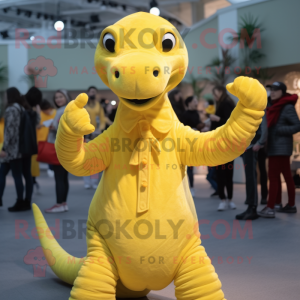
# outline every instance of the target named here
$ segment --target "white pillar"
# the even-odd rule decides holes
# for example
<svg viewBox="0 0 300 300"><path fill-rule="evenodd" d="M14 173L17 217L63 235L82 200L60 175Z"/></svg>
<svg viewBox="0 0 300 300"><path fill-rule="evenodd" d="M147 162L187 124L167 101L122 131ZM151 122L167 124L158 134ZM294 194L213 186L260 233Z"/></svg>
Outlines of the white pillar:
<svg viewBox="0 0 300 300"><path fill-rule="evenodd" d="M238 32L238 18L237 9L234 9L220 14L218 18L218 35L219 33L219 36L221 31L226 29L226 33L222 39L225 44L230 44L229 37L232 37L232 34L227 30L231 30L236 33ZM239 43L237 43L234 47L229 50L229 52L236 60L233 65L233 67L238 66L239 64ZM219 45L219 58L222 59L222 52L221 45ZM231 82L234 77L236 76L230 76L229 82ZM231 75L233 72L233 70L231 70Z"/></svg>
<svg viewBox="0 0 300 300"><path fill-rule="evenodd" d="M192 14L192 25L198 22L203 19L204 19L204 1L202 0L198 0L198 2L191 2Z"/></svg>
<svg viewBox="0 0 300 300"><path fill-rule="evenodd" d="M16 87L23 95L27 92L29 87L28 82L26 79L26 75L24 72L24 67L27 65L28 61L28 50L21 42L19 48L16 47L16 42L8 44L8 87Z"/></svg>
<svg viewBox="0 0 300 300"><path fill-rule="evenodd" d="M227 29L226 31L232 30L234 33L238 33L238 19L237 8L220 14L218 18L218 35L222 30ZM245 183L245 173L243 161L242 157L237 157L234 162L235 163L234 170L233 181L236 183ZM239 65L239 42L237 45L229 50L230 55L236 59L231 69L231 74L228 79L228 82L232 82L236 76L233 72L233 68ZM230 45L229 37L233 37L231 33L229 32L223 36L223 42ZM222 59L222 52L220 44L219 47L219 58ZM236 102L238 99L232 95L230 95Z"/></svg>

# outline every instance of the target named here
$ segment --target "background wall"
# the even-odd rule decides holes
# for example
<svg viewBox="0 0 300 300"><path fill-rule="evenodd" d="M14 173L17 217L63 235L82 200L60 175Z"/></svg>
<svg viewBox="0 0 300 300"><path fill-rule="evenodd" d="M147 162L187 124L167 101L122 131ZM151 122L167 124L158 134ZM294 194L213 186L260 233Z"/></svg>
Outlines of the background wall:
<svg viewBox="0 0 300 300"><path fill-rule="evenodd" d="M221 23L232 29L237 30L241 21L241 17L252 15L260 23L265 30L261 34L262 45L261 50L266 56L259 62L259 66L263 68L267 67L270 68L300 63L300 55L299 22L300 0L254 0L243 3L227 7L218 11L213 17L201 21L191 27L191 30L185 38L189 53L189 67L200 65L205 66L215 57L220 53L220 46L218 40L218 35L224 27ZM212 49L208 49L200 45L199 36L208 28L217 29L217 33L209 33L206 37L207 43L216 43L219 48ZM237 46L229 51L240 54L241 50L236 51ZM199 45L196 50L192 48L193 42ZM188 81L188 72L184 81ZM258 46L255 41L254 49ZM225 35L224 42L227 43ZM294 37L292 44L291 37ZM232 18L228 17L232 14ZM227 19L226 23L223 19Z"/></svg>
<svg viewBox="0 0 300 300"><path fill-rule="evenodd" d="M300 44L299 31L300 27L299 23L300 1L298 0L270 0L272 1L263 2L251 5L249 0L249 5L238 9L238 18L251 14L261 22L265 31L261 33L262 45L261 50L267 55L261 62L262 67L274 67L299 63L300 61Z"/></svg>
<svg viewBox="0 0 300 300"><path fill-rule="evenodd" d="M107 89L107 88L100 79L94 68L94 61L95 47L92 47L84 42L82 46L78 45L78 46L69 50L66 44L62 44L60 49L52 49L46 45L41 49L34 48L28 49L28 59L35 59L39 56L43 56L47 59L51 59L57 69L57 73L54 77L48 76L47 87L42 90L54 90L58 88L64 88L70 90L78 90L85 89L89 86L93 85L101 89ZM97 45L95 40L93 44Z"/></svg>
<svg viewBox="0 0 300 300"><path fill-rule="evenodd" d="M202 76L208 76L205 73L205 68L210 61L215 58L219 56L218 47L211 49L205 46L204 40L200 41L201 33L205 30L210 29L214 29L218 32L218 19L216 16L207 21L203 26L192 28L188 35L184 39L189 55L189 68L186 75L184 81L189 81L191 76L197 77ZM216 33L208 33L205 38L205 42L210 45L214 44L218 44L218 34ZM199 73L198 68L200 68ZM202 67L202 72L200 71Z"/></svg>
<svg viewBox="0 0 300 300"><path fill-rule="evenodd" d="M7 66L8 64L8 58L7 45L0 45L0 60L1 66ZM8 86L8 83L6 82L1 82L0 85L0 91L1 91L5 90ZM5 75L7 76L8 74L6 73Z"/></svg>

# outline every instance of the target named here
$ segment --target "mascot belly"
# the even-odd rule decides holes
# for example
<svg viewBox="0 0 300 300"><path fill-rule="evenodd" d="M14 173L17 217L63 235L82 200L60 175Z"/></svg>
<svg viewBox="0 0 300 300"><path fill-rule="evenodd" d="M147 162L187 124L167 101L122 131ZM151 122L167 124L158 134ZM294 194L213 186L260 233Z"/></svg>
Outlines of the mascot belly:
<svg viewBox="0 0 300 300"><path fill-rule="evenodd" d="M189 190L186 173L186 166L208 165L215 166L231 161L243 153L253 138L263 117L267 99L266 91L260 83L253 78L239 77L227 87L228 91L239 98L239 102L225 125L211 132L201 133L181 124L172 109L167 95L183 78L188 65L188 57L185 45L179 34L170 23L162 18L146 13L137 13L128 16L103 31L95 54L95 67L101 79L119 98L120 102L114 123L98 137L88 143L83 143L83 136L94 131L87 112L84 108L87 102L87 94L81 94L67 106L60 122L55 146L59 160L66 170L77 176L92 175L104 170L104 174L91 202L87 224L87 254L84 259L74 258L63 250L51 234L38 206L32 204L40 241L46 256L50 253L56 259L51 267L57 276L67 283L73 284L70 299L87 300L143 297L151 290L163 289L174 280L176 297L181 300L224 300L220 281L201 243L197 217L192 197ZM48 235L40 234L48 229Z"/></svg>

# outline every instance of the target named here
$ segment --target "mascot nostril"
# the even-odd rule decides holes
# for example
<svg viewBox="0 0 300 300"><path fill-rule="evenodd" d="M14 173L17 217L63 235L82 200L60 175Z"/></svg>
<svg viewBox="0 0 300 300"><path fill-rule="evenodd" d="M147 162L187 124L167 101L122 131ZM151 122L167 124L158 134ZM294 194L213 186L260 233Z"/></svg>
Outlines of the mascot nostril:
<svg viewBox="0 0 300 300"><path fill-rule="evenodd" d="M114 122L110 127L92 141L84 143L83 136L92 133L95 129L90 123L88 112L84 108L88 100L87 94L81 94L68 104L60 120L55 146L59 161L66 170L77 176L89 176L105 170L90 206L86 228L87 256L83 259L73 257L62 249L52 235L42 214L36 205L32 204L39 239L44 249L50 249L56 263L50 266L55 274L67 283L74 284L69 300L132 298L143 298L151 290L161 290L174 281L176 298L180 300L202 300L207 299L224 300L221 283L201 242L197 214L187 179L186 166L218 166L234 160L241 155L250 144L261 122L267 102L266 90L257 80L240 76L227 86L227 90L240 99L226 124L213 131L202 133L180 123L168 99L168 92L179 84L184 77L188 64L188 54L184 43L172 24L160 17L141 12L128 16L103 30L95 55L95 67L101 79L119 97L120 101ZM139 45L139 33L147 31L147 44L154 40L155 47L148 49ZM124 69L124 74L133 74L133 76L123 76L117 81L109 72L116 65ZM121 40L120 32L131 33L130 38ZM121 75L117 71L113 74L117 78Z"/></svg>

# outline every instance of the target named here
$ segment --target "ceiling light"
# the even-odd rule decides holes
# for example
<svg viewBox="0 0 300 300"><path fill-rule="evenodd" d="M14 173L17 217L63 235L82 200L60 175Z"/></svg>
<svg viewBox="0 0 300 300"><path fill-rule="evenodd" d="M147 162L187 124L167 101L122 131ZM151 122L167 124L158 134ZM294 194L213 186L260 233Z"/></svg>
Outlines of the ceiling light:
<svg viewBox="0 0 300 300"><path fill-rule="evenodd" d="M158 4L156 0L151 0L150 5L150 13L154 15L158 16L160 15L160 11L158 7Z"/></svg>
<svg viewBox="0 0 300 300"><path fill-rule="evenodd" d="M60 20L56 21L54 24L54 27L56 31L62 31L64 28L64 22L62 21L58 21Z"/></svg>
<svg viewBox="0 0 300 300"><path fill-rule="evenodd" d="M150 13L154 15L159 16L160 15L160 11L158 7L153 7L150 9Z"/></svg>

